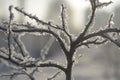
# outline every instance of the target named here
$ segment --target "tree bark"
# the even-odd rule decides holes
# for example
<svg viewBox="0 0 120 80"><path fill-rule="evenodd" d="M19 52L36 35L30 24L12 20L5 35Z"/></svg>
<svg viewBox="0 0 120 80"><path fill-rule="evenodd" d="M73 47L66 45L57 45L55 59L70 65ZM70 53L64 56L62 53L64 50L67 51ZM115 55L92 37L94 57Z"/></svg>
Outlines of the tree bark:
<svg viewBox="0 0 120 80"><path fill-rule="evenodd" d="M66 80L71 80L72 74L72 67L71 67L67 69L66 72Z"/></svg>
<svg viewBox="0 0 120 80"><path fill-rule="evenodd" d="M72 78L72 67L73 65L72 56L69 56L67 59L67 66L65 74L66 74L66 80L71 80Z"/></svg>

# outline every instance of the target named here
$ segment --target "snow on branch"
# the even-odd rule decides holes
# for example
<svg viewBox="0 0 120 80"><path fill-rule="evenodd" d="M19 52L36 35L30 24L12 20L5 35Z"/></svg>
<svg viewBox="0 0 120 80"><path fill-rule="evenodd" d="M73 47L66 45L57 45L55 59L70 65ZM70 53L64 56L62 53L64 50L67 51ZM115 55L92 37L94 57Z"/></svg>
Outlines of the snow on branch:
<svg viewBox="0 0 120 80"><path fill-rule="evenodd" d="M55 33L52 31L44 29L34 28L36 29L12 29L12 31L18 33L22 33L27 32L28 33L33 32L31 33L35 32L44 33L52 34L58 41L61 47L66 54L68 52L63 42L59 36ZM8 29L1 27L0 28L1 30L6 31Z"/></svg>
<svg viewBox="0 0 120 80"><path fill-rule="evenodd" d="M106 2L102 3L98 1L100 0L89 0L91 4L91 15L89 20L85 27L85 28L81 34L80 32L80 34L76 40L75 39L75 44L76 44L80 43L81 39L82 38L88 33L89 29L91 26L93 22L95 17L96 9L100 7L106 6L112 3L110 0L110 2Z"/></svg>
<svg viewBox="0 0 120 80"><path fill-rule="evenodd" d="M25 47L23 43L20 38L20 36L15 36L17 37L13 37L14 40L18 46L23 57L27 56L28 54L28 52Z"/></svg>
<svg viewBox="0 0 120 80"><path fill-rule="evenodd" d="M11 43L12 42L11 37L12 33L11 28L11 21L13 20L13 16L12 9L13 6L9 6L9 15L10 13L9 17L8 30L7 28L8 38L8 49L9 53L9 57L10 59L12 54Z"/></svg>
<svg viewBox="0 0 120 80"><path fill-rule="evenodd" d="M32 14L29 14L21 9L17 7L14 8L19 12L23 14L31 19L35 20L37 23L48 26L52 27L56 29L62 29L56 25L52 25L51 22L46 22L41 20L36 16L32 16Z"/></svg>
<svg viewBox="0 0 120 80"><path fill-rule="evenodd" d="M69 38L70 40L70 44L72 42L72 38L69 32L69 28L67 26L66 21L65 17L66 18L65 12L65 8L63 4L61 6L62 9L61 14L61 19L63 30Z"/></svg>
<svg viewBox="0 0 120 80"><path fill-rule="evenodd" d="M76 47L84 46L82 45L89 47L87 48L91 48L88 46L91 44L96 45L100 45L105 43L106 42L108 41L106 39L102 41L100 41L97 39L96 39L92 41L91 40L89 41L83 42Z"/></svg>

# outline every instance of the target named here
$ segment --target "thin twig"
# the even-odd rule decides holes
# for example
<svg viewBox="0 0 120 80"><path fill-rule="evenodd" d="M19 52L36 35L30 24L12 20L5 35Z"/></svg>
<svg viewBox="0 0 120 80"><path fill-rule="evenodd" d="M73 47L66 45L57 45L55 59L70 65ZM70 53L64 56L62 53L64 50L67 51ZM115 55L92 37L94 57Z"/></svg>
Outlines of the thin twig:
<svg viewBox="0 0 120 80"><path fill-rule="evenodd" d="M56 76L60 74L60 70L59 72L55 73L52 77L47 79L47 80L51 80L55 78L56 77L58 77Z"/></svg>
<svg viewBox="0 0 120 80"><path fill-rule="evenodd" d="M71 44L72 42L72 37L71 36L66 29L67 28L68 29L66 25L65 16L65 8L63 4L61 5L62 9L61 14L61 18L62 22L63 32L65 32L65 34L69 37L70 41Z"/></svg>
<svg viewBox="0 0 120 80"><path fill-rule="evenodd" d="M109 29L101 30L99 31L94 33L88 34L88 35L84 37L82 41L95 37L100 36L106 33L112 33L110 32L120 33L120 29L114 28L107 28Z"/></svg>
<svg viewBox="0 0 120 80"><path fill-rule="evenodd" d="M76 40L74 41L75 43L73 44L78 44L80 41L85 35L88 31L90 27L93 22L95 16L96 8L94 7L95 3L95 1L91 2L92 7L92 11L91 16L89 21L85 27L85 28L81 34L80 32L80 34ZM91 1L93 0L89 0Z"/></svg>
<svg viewBox="0 0 120 80"><path fill-rule="evenodd" d="M108 22L108 26L106 27L111 28L112 22L112 21L114 14L111 14L109 19Z"/></svg>
<svg viewBox="0 0 120 80"><path fill-rule="evenodd" d="M58 64L51 62L45 63L41 63L38 65L35 64L37 63L26 64L22 65L24 64L20 64L20 62L16 61L13 59L6 56L0 55L0 58L5 60L8 61L9 61L15 65L21 67L31 68L36 67L54 67L59 69L63 71L65 71L65 68L62 66Z"/></svg>
<svg viewBox="0 0 120 80"><path fill-rule="evenodd" d="M87 45L88 49L90 44L99 45L103 44L108 41L106 39L102 41L97 41L97 39L93 41L90 41L84 42L76 46L79 47L85 45L86 47Z"/></svg>
<svg viewBox="0 0 120 80"><path fill-rule="evenodd" d="M20 30L16 29L13 29L12 31L17 33L30 32L28 33L32 32L30 33L36 32L43 33L44 32L45 33L52 34L58 41L60 45L60 46L66 55L68 52L65 46L65 45L61 39L55 32L44 29L34 28L36 29L18 29ZM6 31L6 29L2 27L0 27L1 30Z"/></svg>
<svg viewBox="0 0 120 80"><path fill-rule="evenodd" d="M23 43L19 40L18 41L18 37L13 37L14 40L18 46L23 57L27 56L26 55L25 51L23 47Z"/></svg>
<svg viewBox="0 0 120 80"><path fill-rule="evenodd" d="M25 15L26 16L27 16L31 19L33 19L37 22L43 25L49 26L54 28L57 29L62 30L60 27L52 25L53 24L48 24L51 22L46 22L41 20L37 17L36 16L32 16L32 15L27 13L21 9L20 9L17 7L15 7L16 10L21 13Z"/></svg>
<svg viewBox="0 0 120 80"><path fill-rule="evenodd" d="M64 30L66 29L65 20L65 8L62 3L61 8L62 6L61 16L62 22L62 26Z"/></svg>
<svg viewBox="0 0 120 80"><path fill-rule="evenodd" d="M11 58L11 53L12 55L11 48L11 32L12 34L11 27L11 22L13 19L12 6L9 6L9 13L10 13L8 26L8 48L9 54L9 58Z"/></svg>

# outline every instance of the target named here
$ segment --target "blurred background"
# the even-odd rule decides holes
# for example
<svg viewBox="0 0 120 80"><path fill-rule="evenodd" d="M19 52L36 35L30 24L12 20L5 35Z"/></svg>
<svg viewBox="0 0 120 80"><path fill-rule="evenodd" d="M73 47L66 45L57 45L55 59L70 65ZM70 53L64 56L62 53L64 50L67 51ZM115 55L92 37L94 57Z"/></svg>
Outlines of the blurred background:
<svg viewBox="0 0 120 80"><path fill-rule="evenodd" d="M90 5L88 1L89 0L0 0L0 23L7 21L8 21L9 13L8 9L9 5L18 6L16 7L22 8L27 12L37 16L42 20L46 21L50 21L56 24L61 24L60 19L61 7L61 3L62 5L63 3L66 8L66 19L71 33L75 35L79 33L84 29L84 25L86 24L89 19L90 11ZM78 50L76 55L77 55L81 54L82 56L78 62L74 67L73 70L73 80L119 80L120 78L120 50L115 44L111 43L106 43L108 44L97 46L93 46L92 44L90 48L83 47ZM47 36L37 36L29 34L26 34L26 35L22 37L22 40L25 45L27 50L29 51L31 56L35 58L41 57L41 50L47 47L51 47L49 48L48 49L48 53L46 56L46 60L50 59L51 60L55 60L62 64L66 63L64 58L65 58L59 46L59 45L53 37ZM120 22L120 1L118 0L113 0L113 4L110 5L101 9L97 10L97 12L94 26L96 27L92 30L97 30L107 25L107 23L109 16L113 13L115 14L113 19L114 23L113 27L115 27L119 28ZM40 72L35 75L37 79L35 80L44 80L46 79L57 71L57 69L49 68L42 68ZM16 11L14 9L14 16L15 16L14 20L19 23L24 23L28 21L32 23L32 24L36 24L35 21L30 20L29 18L25 17ZM5 34L3 34L4 33L0 31L0 47L4 47L7 45L5 41ZM0 65L0 73L6 72L10 71L9 70L5 65L1 64ZM54 79L56 80L65 80L65 78L64 74L60 74L59 76ZM109 1L111 0L100 0L102 2ZM8 80L5 78L0 78L0 80ZM18 77L16 80L20 79Z"/></svg>

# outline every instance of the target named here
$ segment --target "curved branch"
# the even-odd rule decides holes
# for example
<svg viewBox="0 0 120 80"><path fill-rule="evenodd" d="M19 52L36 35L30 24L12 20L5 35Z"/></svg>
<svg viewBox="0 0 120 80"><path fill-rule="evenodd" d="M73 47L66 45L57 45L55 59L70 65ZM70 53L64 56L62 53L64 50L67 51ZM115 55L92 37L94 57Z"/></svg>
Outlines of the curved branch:
<svg viewBox="0 0 120 80"><path fill-rule="evenodd" d="M90 41L84 42L76 46L77 47L83 46L84 45L88 47L88 49L90 44L99 45L103 44L108 41L106 39L102 41L97 41L97 39L93 41Z"/></svg>
<svg viewBox="0 0 120 80"><path fill-rule="evenodd" d="M58 41L61 47L65 54L65 56L68 52L63 42L59 36L55 33L52 31L44 29L35 28L33 29L18 29L20 30L16 29L13 29L12 31L17 33L30 32L37 32L44 33L42 32L52 34ZM1 30L6 31L7 31L7 29L2 27L0 27Z"/></svg>
<svg viewBox="0 0 120 80"><path fill-rule="evenodd" d="M63 30L59 27L58 26L57 24L56 26L51 24L50 22L46 22L41 20L36 16L34 16L30 14L29 14L21 9L17 7L15 7L15 11L16 10L26 16L30 18L31 19L32 19L41 24L44 25L52 27L56 29Z"/></svg>
<svg viewBox="0 0 120 80"><path fill-rule="evenodd" d="M6 56L0 55L0 58L3 59L7 61L9 61L17 66L22 67L28 68L37 67L55 67L63 71L67 70L62 66L52 62L45 63L41 63L38 65L35 64L37 63L30 64L26 65L28 64L21 64L13 59L8 57L9 56Z"/></svg>
<svg viewBox="0 0 120 80"><path fill-rule="evenodd" d="M95 15L96 9L95 7L94 9L92 5L92 10L91 16L89 21L85 27L84 31L81 33L80 34L76 40L74 41L76 45L77 44L80 43L81 38L83 38L88 31L90 27L93 22Z"/></svg>
<svg viewBox="0 0 120 80"><path fill-rule="evenodd" d="M55 67L63 71L67 70L62 66L52 62L49 62L45 63L40 63L39 65L33 64L23 65L28 68L35 67Z"/></svg>
<svg viewBox="0 0 120 80"><path fill-rule="evenodd" d="M84 37L82 41L86 40L90 38L103 35L103 34L113 32L120 33L120 29L114 28L108 28L110 29L101 30L97 32L93 33L90 34Z"/></svg>

